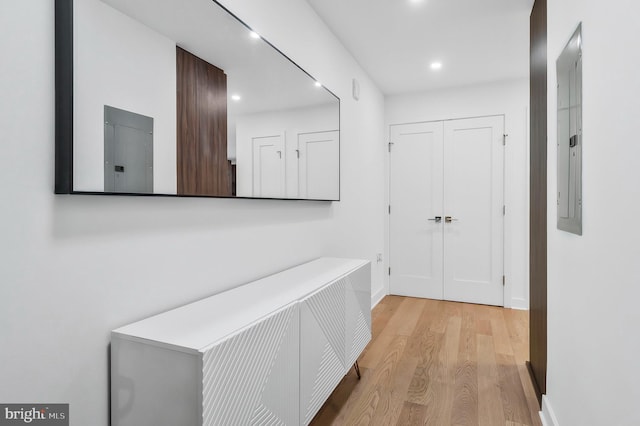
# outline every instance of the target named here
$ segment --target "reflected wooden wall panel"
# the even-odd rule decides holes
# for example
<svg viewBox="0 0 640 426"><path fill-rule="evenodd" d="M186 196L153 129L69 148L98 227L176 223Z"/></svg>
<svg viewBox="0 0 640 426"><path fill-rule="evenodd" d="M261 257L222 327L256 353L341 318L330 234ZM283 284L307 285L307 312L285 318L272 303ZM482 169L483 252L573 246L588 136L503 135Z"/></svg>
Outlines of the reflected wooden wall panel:
<svg viewBox="0 0 640 426"><path fill-rule="evenodd" d="M225 72L177 46L177 183L179 195L232 196L231 182L227 157L227 85Z"/></svg>

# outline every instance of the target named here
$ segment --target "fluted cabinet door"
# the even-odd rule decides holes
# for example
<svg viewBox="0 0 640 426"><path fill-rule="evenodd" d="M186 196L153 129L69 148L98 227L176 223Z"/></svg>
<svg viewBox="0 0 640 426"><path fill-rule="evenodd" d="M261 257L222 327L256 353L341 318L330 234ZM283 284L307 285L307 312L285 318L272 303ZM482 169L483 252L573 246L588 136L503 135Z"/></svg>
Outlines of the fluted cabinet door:
<svg viewBox="0 0 640 426"><path fill-rule="evenodd" d="M310 422L344 375L345 369L344 361L345 347L344 333L345 315L345 289L346 281L342 279L326 286L301 301L300 306L300 375L300 423L306 425Z"/></svg>
<svg viewBox="0 0 640 426"><path fill-rule="evenodd" d="M345 327L345 374L355 362L371 339L371 275L370 266L366 265L345 277L346 302Z"/></svg>
<svg viewBox="0 0 640 426"><path fill-rule="evenodd" d="M297 304L293 304L203 351L202 361L203 381L202 403L203 415L203 425L209 426L220 425L297 425L299 417L297 402L299 387L299 309Z"/></svg>

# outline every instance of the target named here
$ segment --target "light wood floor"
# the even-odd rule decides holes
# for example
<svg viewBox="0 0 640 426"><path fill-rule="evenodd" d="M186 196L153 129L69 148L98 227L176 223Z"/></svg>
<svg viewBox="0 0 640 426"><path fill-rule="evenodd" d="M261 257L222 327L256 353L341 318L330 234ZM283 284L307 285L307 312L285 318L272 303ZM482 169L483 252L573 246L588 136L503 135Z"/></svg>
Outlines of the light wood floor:
<svg viewBox="0 0 640 426"><path fill-rule="evenodd" d="M528 357L528 312L487 306L392 296L386 296L373 311L373 339L358 360L363 378L358 380L352 368L313 420L312 425L474 425L501 426L540 425L537 401L530 383L525 363Z"/></svg>

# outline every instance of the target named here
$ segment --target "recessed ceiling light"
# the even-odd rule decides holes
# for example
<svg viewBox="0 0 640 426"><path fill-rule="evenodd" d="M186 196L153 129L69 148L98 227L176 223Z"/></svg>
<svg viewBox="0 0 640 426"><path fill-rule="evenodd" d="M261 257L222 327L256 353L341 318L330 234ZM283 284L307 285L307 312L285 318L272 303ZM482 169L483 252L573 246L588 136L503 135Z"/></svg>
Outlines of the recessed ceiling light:
<svg viewBox="0 0 640 426"><path fill-rule="evenodd" d="M316 87L322 87L322 83L318 81L316 81L315 84Z"/></svg>
<svg viewBox="0 0 640 426"><path fill-rule="evenodd" d="M423 2L423 0L422 0L408 0L411 2L409 3L418 4Z"/></svg>
<svg viewBox="0 0 640 426"><path fill-rule="evenodd" d="M250 33L250 37L255 39L259 39L261 38L259 34L254 31L251 31Z"/></svg>
<svg viewBox="0 0 640 426"><path fill-rule="evenodd" d="M438 70L442 68L442 63L440 62L433 62L430 64L430 68L433 70Z"/></svg>
<svg viewBox="0 0 640 426"><path fill-rule="evenodd" d="M231 99L235 101L239 101L241 100L241 96L237 94L233 94L231 97Z"/></svg>

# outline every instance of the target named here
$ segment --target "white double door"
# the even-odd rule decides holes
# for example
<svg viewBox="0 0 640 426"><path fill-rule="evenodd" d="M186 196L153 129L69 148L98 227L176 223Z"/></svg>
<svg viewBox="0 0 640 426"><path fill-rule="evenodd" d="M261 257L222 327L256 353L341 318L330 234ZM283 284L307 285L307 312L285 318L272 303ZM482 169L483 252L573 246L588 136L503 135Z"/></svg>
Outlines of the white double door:
<svg viewBox="0 0 640 426"><path fill-rule="evenodd" d="M339 131L321 131L319 132L298 133L296 141L291 140L287 141L287 134L283 132L279 134L256 137L252 137L253 167L253 185L252 196L256 197L277 198L303 198L323 200L330 200L339 198Z"/></svg>
<svg viewBox="0 0 640 426"><path fill-rule="evenodd" d="M490 116L477 118L396 125L390 126L391 139L390 166L390 293L400 295L503 306L504 144L504 116Z"/></svg>

